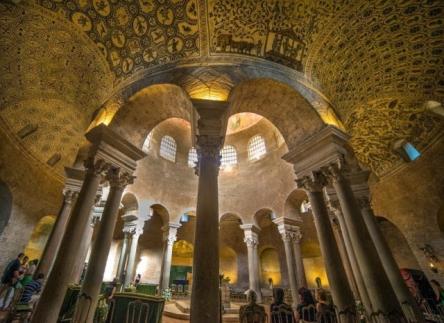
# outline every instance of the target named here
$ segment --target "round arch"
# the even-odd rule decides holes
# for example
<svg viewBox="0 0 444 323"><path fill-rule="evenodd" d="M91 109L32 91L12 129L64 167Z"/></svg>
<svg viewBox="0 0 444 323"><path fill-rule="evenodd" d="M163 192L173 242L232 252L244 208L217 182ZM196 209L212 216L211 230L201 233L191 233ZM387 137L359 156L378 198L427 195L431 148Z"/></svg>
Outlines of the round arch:
<svg viewBox="0 0 444 323"><path fill-rule="evenodd" d="M437 217L438 227L442 234L443 232L444 234L444 202L438 210L437 215ZM0 232L1 234L1 230Z"/></svg>
<svg viewBox="0 0 444 323"><path fill-rule="evenodd" d="M43 252L46 243L52 230L54 224L56 219L56 217L52 215L46 215L39 220L34 228L29 241L27 245L24 250L24 252L29 258L31 260L40 258Z"/></svg>
<svg viewBox="0 0 444 323"><path fill-rule="evenodd" d="M254 224L260 228L269 227L267 226L274 225L273 221L276 217L276 216L273 210L269 208L262 208L255 212L254 217Z"/></svg>
<svg viewBox="0 0 444 323"><path fill-rule="evenodd" d="M169 213L166 207L161 204L154 204L152 205L151 206L152 212L152 216L158 215L161 219L162 221L162 225L164 225L164 226L168 224L170 219Z"/></svg>
<svg viewBox="0 0 444 323"><path fill-rule="evenodd" d="M259 257L260 259L261 283L265 285L269 285L271 278L271 283L275 286L281 285L282 281L281 266L279 253L275 248L271 247L265 247L261 252Z"/></svg>
<svg viewBox="0 0 444 323"><path fill-rule="evenodd" d="M4 182L0 180L0 235L2 234L9 221L11 215L12 209L13 197L11 192L8 186Z"/></svg>
<svg viewBox="0 0 444 323"><path fill-rule="evenodd" d="M190 122L191 118L192 104L188 96L184 90L178 86L173 84L156 84L142 89L130 97L117 112L109 126L113 130L139 147L142 147L145 139L149 133L156 125L165 120L174 117L184 119Z"/></svg>
<svg viewBox="0 0 444 323"><path fill-rule="evenodd" d="M238 259L237 254L234 249L225 245L220 247L219 254L219 263L220 261L219 269L221 274L224 274L224 278L229 280L229 284L237 284L238 278Z"/></svg>
<svg viewBox="0 0 444 323"><path fill-rule="evenodd" d="M307 195L304 191L299 189L294 189L288 196L285 202L284 209L284 216L289 218L298 219L300 218L302 213L303 213L301 209L302 204L308 199Z"/></svg>
<svg viewBox="0 0 444 323"><path fill-rule="evenodd" d="M237 113L246 112L254 113L262 116L266 118L279 130L289 147L303 141L324 127L324 123L312 105L298 92L293 88L286 84L269 78L256 78L258 79L247 80L240 83L231 91L229 100L230 104L229 111L229 115L233 115Z"/></svg>
<svg viewBox="0 0 444 323"><path fill-rule="evenodd" d="M241 224L243 223L242 218L238 215L234 213L226 212L228 213L225 213L221 216L220 217L219 221L220 223L225 222L231 222Z"/></svg>
<svg viewBox="0 0 444 323"><path fill-rule="evenodd" d="M386 218L378 216L377 217L378 224L387 243L399 267L399 268L416 269L421 269L417 259L410 247L407 240L401 230L392 222Z"/></svg>

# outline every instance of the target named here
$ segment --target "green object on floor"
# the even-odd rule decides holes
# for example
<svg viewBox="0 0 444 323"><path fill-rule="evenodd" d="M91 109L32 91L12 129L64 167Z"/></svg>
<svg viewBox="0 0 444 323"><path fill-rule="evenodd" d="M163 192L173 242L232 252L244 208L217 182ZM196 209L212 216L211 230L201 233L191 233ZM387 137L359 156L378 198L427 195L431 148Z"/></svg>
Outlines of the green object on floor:
<svg viewBox="0 0 444 323"><path fill-rule="evenodd" d="M152 295L152 296L156 295L157 289L157 285L153 284L144 284L140 283L142 284L138 284L136 288L136 292L139 293L146 295Z"/></svg>

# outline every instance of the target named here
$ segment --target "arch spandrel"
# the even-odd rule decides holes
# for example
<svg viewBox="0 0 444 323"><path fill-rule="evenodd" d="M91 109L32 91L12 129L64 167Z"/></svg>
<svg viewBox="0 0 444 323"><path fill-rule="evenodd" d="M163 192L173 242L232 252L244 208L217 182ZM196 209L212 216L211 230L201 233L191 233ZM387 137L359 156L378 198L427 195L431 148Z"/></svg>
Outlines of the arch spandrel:
<svg viewBox="0 0 444 323"><path fill-rule="evenodd" d="M258 114L268 119L281 133L289 147L298 143L320 130L325 125L319 116L316 111L304 97L289 86L271 79L256 79L242 82L236 87L232 91L230 95L230 115L243 112L249 112Z"/></svg>
<svg viewBox="0 0 444 323"><path fill-rule="evenodd" d="M190 116L192 105L190 100L184 90L174 84L156 84L141 90L132 96L117 112L109 126L113 130L137 146L142 147L144 141L149 132L158 124L163 121L170 118L179 118L190 121Z"/></svg>

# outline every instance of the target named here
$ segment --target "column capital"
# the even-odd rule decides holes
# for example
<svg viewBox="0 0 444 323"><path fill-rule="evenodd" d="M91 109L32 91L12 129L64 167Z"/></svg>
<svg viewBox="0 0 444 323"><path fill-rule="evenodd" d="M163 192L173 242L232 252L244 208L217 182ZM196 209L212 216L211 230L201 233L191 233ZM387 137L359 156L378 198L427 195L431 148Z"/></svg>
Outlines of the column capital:
<svg viewBox="0 0 444 323"><path fill-rule="evenodd" d="M312 172L310 176L304 176L300 178L296 179L296 184L298 189L299 188L309 192L322 192L323 188L326 186L327 182L325 177L322 172L316 171Z"/></svg>
<svg viewBox="0 0 444 323"><path fill-rule="evenodd" d="M339 162L335 163L331 163L328 165L321 167L321 171L324 176L327 180L329 182L337 182L341 181L345 179L345 177L341 168L341 166Z"/></svg>
<svg viewBox="0 0 444 323"><path fill-rule="evenodd" d="M252 224L244 224L239 227L244 231L244 242L246 243L247 247L257 247L259 243L259 240L258 235L260 231L260 230L256 225Z"/></svg>
<svg viewBox="0 0 444 323"><path fill-rule="evenodd" d="M208 159L214 162L218 165L220 165L221 159L221 155L220 150L222 146L223 142L223 137L217 136L201 135L197 135L196 148L198 159L198 163L203 158Z"/></svg>
<svg viewBox="0 0 444 323"><path fill-rule="evenodd" d="M163 233L163 240L167 242L168 245L172 246L177 239L177 231L181 226L181 224L174 223L170 223L167 225L162 227Z"/></svg>
<svg viewBox="0 0 444 323"><path fill-rule="evenodd" d="M111 188L120 189L124 189L128 184L132 184L134 180L135 176L132 176L130 173L119 168L112 167L111 166L106 173L106 178L109 182Z"/></svg>
<svg viewBox="0 0 444 323"><path fill-rule="evenodd" d="M84 165L86 169L87 172L90 173L94 174L96 176L104 176L111 166L111 164L102 159L91 156L84 161Z"/></svg>

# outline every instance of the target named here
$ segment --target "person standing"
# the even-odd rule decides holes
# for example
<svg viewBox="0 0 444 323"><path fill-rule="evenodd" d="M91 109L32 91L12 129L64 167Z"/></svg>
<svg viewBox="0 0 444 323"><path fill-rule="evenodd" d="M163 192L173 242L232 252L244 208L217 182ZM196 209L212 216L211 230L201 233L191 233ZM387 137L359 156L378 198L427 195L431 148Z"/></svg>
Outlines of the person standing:
<svg viewBox="0 0 444 323"><path fill-rule="evenodd" d="M0 309L6 309L9 305L11 301L15 291L15 287L18 282L20 278L20 274L22 262L25 257L24 253L19 253L16 259L10 261L6 267L3 273L1 281L2 285L0 289Z"/></svg>

